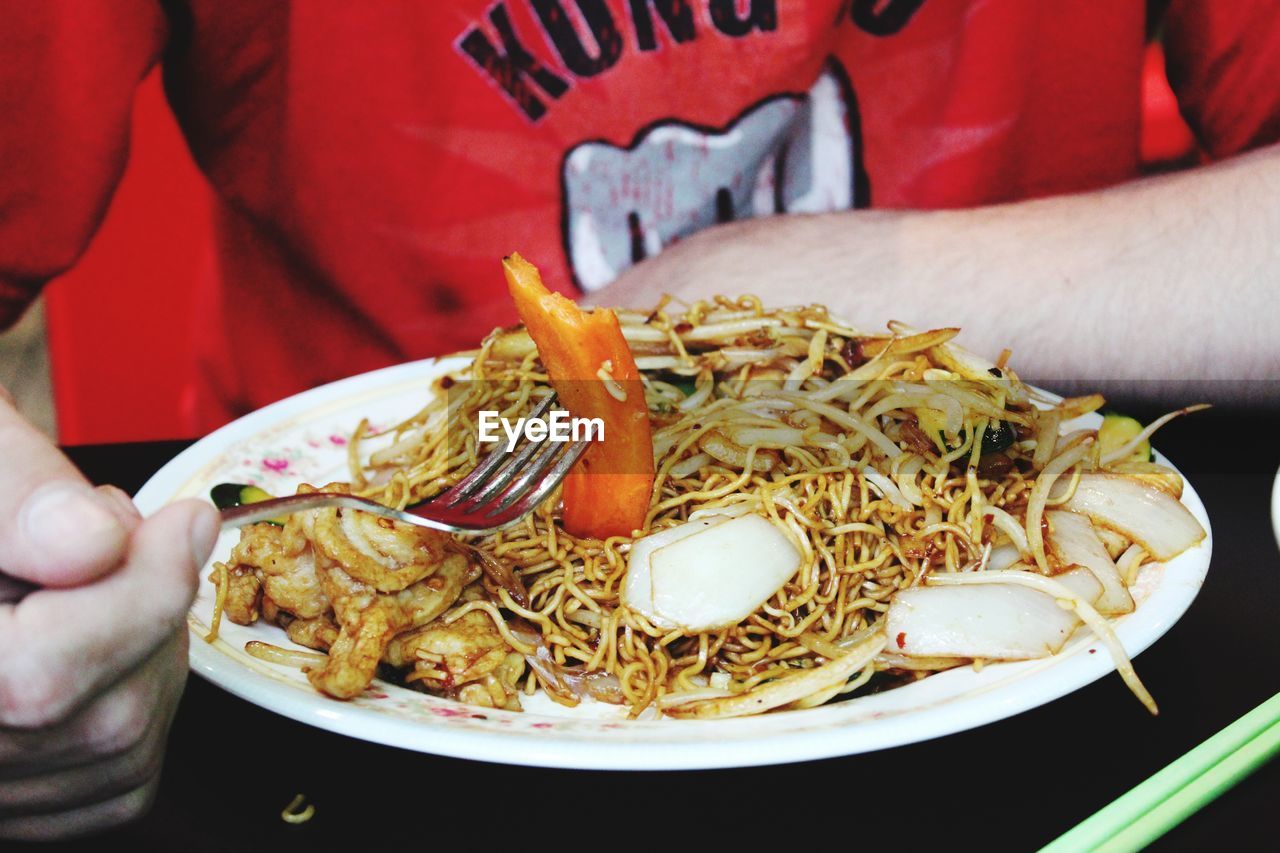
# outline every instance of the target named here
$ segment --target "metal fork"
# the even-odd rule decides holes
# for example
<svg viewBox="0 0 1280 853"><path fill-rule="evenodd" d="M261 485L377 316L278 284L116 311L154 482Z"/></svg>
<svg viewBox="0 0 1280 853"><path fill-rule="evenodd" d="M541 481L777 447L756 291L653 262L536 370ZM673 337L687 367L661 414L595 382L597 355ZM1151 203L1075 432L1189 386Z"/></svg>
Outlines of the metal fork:
<svg viewBox="0 0 1280 853"><path fill-rule="evenodd" d="M499 529L522 519L536 508L561 482L589 445L589 441L556 442L545 439L540 441L527 441L508 452L500 446L495 448L465 477L448 489L426 502L405 510L397 510L368 499L335 493L319 492L277 498L221 510L223 529L269 520L290 513L328 507L339 507L370 512L407 523L448 532L476 533ZM540 418L550 409L557 399L552 393L527 417Z"/></svg>

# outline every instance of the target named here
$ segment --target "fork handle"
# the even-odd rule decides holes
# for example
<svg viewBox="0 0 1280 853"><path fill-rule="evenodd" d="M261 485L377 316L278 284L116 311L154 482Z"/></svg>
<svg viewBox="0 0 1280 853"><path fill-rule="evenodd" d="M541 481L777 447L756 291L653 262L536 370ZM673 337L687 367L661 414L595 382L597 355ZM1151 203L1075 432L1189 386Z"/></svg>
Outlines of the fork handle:
<svg viewBox="0 0 1280 853"><path fill-rule="evenodd" d="M292 513L330 507L339 507L371 512L411 524L430 527L444 531L450 531L454 528L446 524L391 508L368 499L338 493L317 492L276 498L221 510L221 525L224 530L270 520Z"/></svg>

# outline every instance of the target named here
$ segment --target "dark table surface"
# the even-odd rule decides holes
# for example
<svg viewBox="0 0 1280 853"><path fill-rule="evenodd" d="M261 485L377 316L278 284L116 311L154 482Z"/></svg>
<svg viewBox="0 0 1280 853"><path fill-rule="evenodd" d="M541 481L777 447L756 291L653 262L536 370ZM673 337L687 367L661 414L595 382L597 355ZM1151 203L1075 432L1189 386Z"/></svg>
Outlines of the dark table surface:
<svg viewBox="0 0 1280 853"><path fill-rule="evenodd" d="M328 733L260 709L192 676L175 721L158 801L148 818L113 833L68 847L194 851L234 849L389 849L448 841L487 849L511 844L614 845L619 839L683 846L701 836L720 846L742 838L764 845L774 836L796 847L866 844L899 848L1034 849L1060 834L1280 690L1280 558L1269 520L1269 493L1280 458L1280 417L1218 410L1166 426L1156 443L1187 475L1208 508L1215 540L1211 569L1200 595L1181 622L1136 661L1140 675L1161 706L1160 716L1152 719L1114 674L1038 709L970 731L883 752L784 766L682 773L588 772L509 767L412 753ZM1280 832L1280 762L1270 763L1158 842L1153 850L1276 849ZM70 448L69 453L91 479L135 490L186 442ZM317 807L313 820L297 826L283 823L278 813L300 791Z"/></svg>

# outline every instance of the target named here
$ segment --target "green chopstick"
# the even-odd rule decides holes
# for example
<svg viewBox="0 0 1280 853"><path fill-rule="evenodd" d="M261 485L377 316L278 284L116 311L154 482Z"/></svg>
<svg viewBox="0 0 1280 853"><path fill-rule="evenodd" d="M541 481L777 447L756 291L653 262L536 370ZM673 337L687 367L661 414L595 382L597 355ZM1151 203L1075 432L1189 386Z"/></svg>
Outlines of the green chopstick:
<svg viewBox="0 0 1280 853"><path fill-rule="evenodd" d="M1043 848L1041 853L1064 853L1068 851L1122 851L1139 850L1182 822L1185 818L1230 788L1280 750L1280 694L1277 694Z"/></svg>

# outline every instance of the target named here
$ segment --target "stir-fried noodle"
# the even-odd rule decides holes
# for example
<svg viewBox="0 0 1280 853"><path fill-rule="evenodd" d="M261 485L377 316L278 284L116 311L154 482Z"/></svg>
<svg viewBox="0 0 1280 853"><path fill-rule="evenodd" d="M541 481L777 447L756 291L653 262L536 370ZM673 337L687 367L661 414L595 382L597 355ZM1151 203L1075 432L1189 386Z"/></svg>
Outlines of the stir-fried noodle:
<svg viewBox="0 0 1280 853"><path fill-rule="evenodd" d="M554 498L519 525L471 542L491 556L513 566L529 592L525 607L499 586L485 612L501 623L511 613L534 625L557 664L613 674L627 702L637 712L667 694L740 693L841 655L843 648L875 628L896 591L919 584L928 572L958 572L979 558L985 543L1003 537L989 510L1027 516L1037 470L1076 453L1070 439L1057 448L1056 421L1095 408L1098 399L1071 400L1048 415L1033 408L1028 391L1011 371L993 368L986 377L966 378L936 356L955 330L872 338L831 318L821 306L767 312L753 297L696 304L682 314L661 308L648 315L621 312L624 332L638 359L654 430L657 476L645 532L659 531L711 510L761 511L785 532L803 556L799 572L750 617L726 629L691 635L658 627L619 603L630 539L578 540L558 528ZM352 480L358 493L400 507L429 498L466 474L491 447L476 440L478 412L493 409L512 419L525 415L551 390L529 337L516 330L496 333L485 341L469 369L442 380L429 406L394 429L394 441L361 464L358 439L352 443ZM983 454L983 438L995 429L1015 429L1020 441L1009 453ZM859 687L876 665L871 662L857 679L811 701ZM921 428L922 409L941 422L941 434Z"/></svg>
<svg viewBox="0 0 1280 853"><path fill-rule="evenodd" d="M1004 362L989 363L948 343L958 329L917 332L892 323L890 334L870 335L834 320L822 306L773 310L751 297L700 302L681 312L664 303L651 313L617 312L644 388L624 389L603 363L599 377L617 400L643 390L652 429L657 478L639 538L700 519L754 514L769 520L799 556L799 569L755 610L715 630L681 629L629 606L623 595L633 537L577 538L562 528L558 493L515 526L485 536L455 537L441 553L465 554L475 572L437 576L433 586L378 588L402 598L419 588L412 613L388 607L373 633L343 597L323 616L311 597L298 607L272 600L272 577L300 571L334 597L333 577L355 590L363 575L326 575L323 519L246 533L230 566L219 564L212 577L234 622L253 621L259 607L304 645L365 659L362 680L330 672L312 681L333 695L355 695L380 663L405 670L404 683L467 701L516 708L513 693L541 688L568 705L586 696L677 716L724 715L817 705L861 688L880 670L916 678L980 657L913 653L884 631L890 605L903 590L980 580L1034 589L1074 611L1107 645L1134 691L1155 710L1105 621L1076 586L1036 580L1071 570L1080 559L1047 540L1056 510L1069 506L1089 474L1119 472L1142 487L1180 494L1177 473L1133 457L1155 426L1104 449L1096 429L1064 430L1071 420L1099 408L1101 396L1048 400L1020 382ZM376 438L361 422L349 447L350 491L399 508L431 499L504 445L479 441L479 412L496 411L510 421L529 414L553 391L532 339L521 327L490 334L466 366L437 380L427 407ZM1126 589L1158 547L1104 527L1087 536L1120 560L1114 587L1132 609ZM255 643L254 655L308 667L314 659ZM457 666L468 667L486 655L485 678L463 692ZM461 642L475 647L462 665L448 655ZM274 551L292 555L288 570L260 555Z"/></svg>

